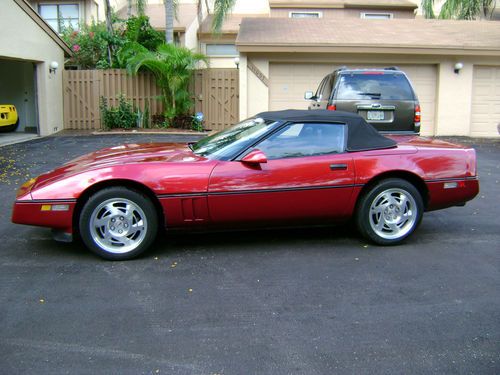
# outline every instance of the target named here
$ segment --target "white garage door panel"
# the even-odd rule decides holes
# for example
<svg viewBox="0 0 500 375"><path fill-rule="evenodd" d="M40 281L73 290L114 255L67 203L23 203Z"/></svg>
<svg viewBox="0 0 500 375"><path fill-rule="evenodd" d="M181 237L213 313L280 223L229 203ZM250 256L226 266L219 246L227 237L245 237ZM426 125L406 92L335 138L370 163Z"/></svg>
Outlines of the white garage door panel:
<svg viewBox="0 0 500 375"><path fill-rule="evenodd" d="M335 65L331 64L317 64L313 65L307 64L275 64L271 63L270 66L270 110L297 109L307 109L309 102L303 98L306 91L311 91L315 92L323 77L330 73L335 69Z"/></svg>
<svg viewBox="0 0 500 375"><path fill-rule="evenodd" d="M270 63L270 101L269 106L270 110L279 110L291 108L302 109L307 109L309 101L303 99L304 91L315 91L324 76L342 65L338 64L300 64ZM437 68L433 65L399 65L399 68L407 73L415 89L421 105L422 119L422 124L421 131L423 135L434 135L435 102L436 96ZM365 68L385 67L380 65L370 64L341 64L351 68Z"/></svg>
<svg viewBox="0 0 500 375"><path fill-rule="evenodd" d="M471 136L498 136L500 121L500 67L475 66L473 76L472 104L471 115Z"/></svg>
<svg viewBox="0 0 500 375"><path fill-rule="evenodd" d="M400 69L406 72L415 90L421 106L421 135L435 135L435 111L436 95L437 73L437 68L433 65L414 65L412 66L400 66Z"/></svg>

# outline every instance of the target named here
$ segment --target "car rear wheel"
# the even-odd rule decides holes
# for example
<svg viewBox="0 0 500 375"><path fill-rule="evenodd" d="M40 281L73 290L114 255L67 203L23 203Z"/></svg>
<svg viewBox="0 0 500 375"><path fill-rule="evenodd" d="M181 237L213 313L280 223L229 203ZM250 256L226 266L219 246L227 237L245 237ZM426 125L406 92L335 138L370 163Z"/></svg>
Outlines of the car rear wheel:
<svg viewBox="0 0 500 375"><path fill-rule="evenodd" d="M376 243L382 245L397 245L410 235L419 226L423 213L423 203L421 195L414 185L405 180L394 178L379 181L371 190L370 190L360 198L357 209L356 216L356 222L358 229L362 235Z"/></svg>
<svg viewBox="0 0 500 375"><path fill-rule="evenodd" d="M149 198L137 191L122 187L113 187L101 190L90 197L83 207L79 221L79 227L82 240L89 249L104 259L113 260L126 260L136 257L147 249L155 239L158 228L158 219L154 205Z"/></svg>

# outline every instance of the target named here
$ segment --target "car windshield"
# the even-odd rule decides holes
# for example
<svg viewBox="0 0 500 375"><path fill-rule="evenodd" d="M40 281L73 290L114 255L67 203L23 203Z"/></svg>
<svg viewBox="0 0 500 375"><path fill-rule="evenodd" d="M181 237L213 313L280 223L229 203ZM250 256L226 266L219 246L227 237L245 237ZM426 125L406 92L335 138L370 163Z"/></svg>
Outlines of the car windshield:
<svg viewBox="0 0 500 375"><path fill-rule="evenodd" d="M229 128L209 136L199 141L191 146L194 153L198 155L218 159L222 159L230 157L254 143L258 138L269 130L271 125L275 123L274 121L267 121L260 118L251 118L237 124Z"/></svg>
<svg viewBox="0 0 500 375"><path fill-rule="evenodd" d="M343 74L341 77L337 97L338 100L353 100L374 99L413 100L414 98L412 90L408 81L403 74L388 74L366 73L359 73L355 74Z"/></svg>

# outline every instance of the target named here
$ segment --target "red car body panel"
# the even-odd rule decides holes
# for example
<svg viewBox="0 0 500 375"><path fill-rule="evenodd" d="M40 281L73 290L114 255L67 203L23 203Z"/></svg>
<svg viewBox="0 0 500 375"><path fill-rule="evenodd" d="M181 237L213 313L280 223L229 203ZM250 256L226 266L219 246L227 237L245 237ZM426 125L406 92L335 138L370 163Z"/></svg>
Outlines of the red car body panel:
<svg viewBox="0 0 500 375"><path fill-rule="evenodd" d="M350 154L335 154L300 158L278 159L255 165L231 161L221 161L214 169L210 178L208 195L210 215L213 222L220 224L251 222L258 222L264 224L282 221L284 217L291 222L298 222L341 218L348 215L347 208L352 194L354 179L354 166ZM338 169L332 169L331 166L342 166Z"/></svg>
<svg viewBox="0 0 500 375"><path fill-rule="evenodd" d="M259 164L231 161L212 160L195 155L186 145L173 144L127 145L102 150L74 160L22 186L18 193L11 220L16 223L44 226L72 232L75 208L79 199L98 184L117 184L129 182L147 189L156 196L162 208L167 228L202 226L231 226L249 223L253 225L270 225L288 223L326 222L345 219L353 215L357 200L364 187L382 176L413 176L425 185L428 197L427 211L464 203L474 197L479 191L474 150L442 141L416 137L393 137L398 143L398 147L386 149L273 160ZM41 205L67 203L68 211L41 211Z"/></svg>

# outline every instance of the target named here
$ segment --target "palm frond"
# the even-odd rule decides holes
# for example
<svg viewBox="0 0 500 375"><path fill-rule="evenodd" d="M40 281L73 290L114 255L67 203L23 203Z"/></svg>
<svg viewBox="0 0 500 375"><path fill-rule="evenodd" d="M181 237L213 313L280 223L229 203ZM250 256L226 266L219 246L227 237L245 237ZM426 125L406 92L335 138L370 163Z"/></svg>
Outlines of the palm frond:
<svg viewBox="0 0 500 375"><path fill-rule="evenodd" d="M146 5L147 0L136 0L136 5L137 13L139 16L143 16L145 15L145 11Z"/></svg>
<svg viewBox="0 0 500 375"><path fill-rule="evenodd" d="M212 31L216 33L220 32L223 23L226 18L230 13L236 2L236 0L216 0L214 4L214 12L212 24Z"/></svg>
<svg viewBox="0 0 500 375"><path fill-rule="evenodd" d="M421 6L423 14L425 18L433 19L436 18L433 8L434 4L434 0L422 0L421 2Z"/></svg>
<svg viewBox="0 0 500 375"><path fill-rule="evenodd" d="M486 18L490 17L494 9L496 2L495 0L446 0L443 4L439 17L442 19L452 19L473 20L479 18Z"/></svg>

